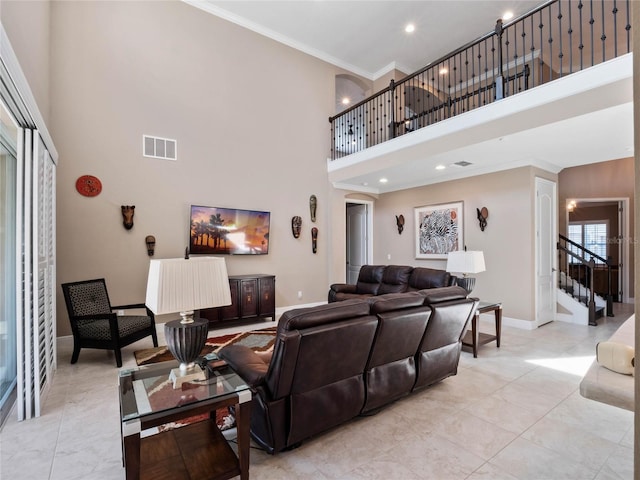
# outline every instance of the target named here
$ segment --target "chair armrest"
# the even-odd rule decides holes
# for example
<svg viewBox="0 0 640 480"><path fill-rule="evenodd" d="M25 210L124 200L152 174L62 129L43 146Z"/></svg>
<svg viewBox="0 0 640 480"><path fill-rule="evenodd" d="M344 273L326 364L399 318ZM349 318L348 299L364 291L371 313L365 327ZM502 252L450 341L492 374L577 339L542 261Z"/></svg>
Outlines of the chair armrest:
<svg viewBox="0 0 640 480"><path fill-rule="evenodd" d="M241 345L229 345L221 349L218 353L219 357L226 361L231 367L251 388L255 388L264 383L265 377L270 365L264 361L262 357L249 348Z"/></svg>
<svg viewBox="0 0 640 480"><path fill-rule="evenodd" d="M98 320L102 319L111 320L115 320L118 316L114 313L101 313L103 314L80 315L70 317L70 321L89 320Z"/></svg>
<svg viewBox="0 0 640 480"><path fill-rule="evenodd" d="M357 293L357 285L353 284L332 284L329 289L337 293L353 293L353 294Z"/></svg>
<svg viewBox="0 0 640 480"><path fill-rule="evenodd" d="M111 309L114 310L123 309L146 308L146 305L144 304L131 304L127 305L123 305L115 306L111 306Z"/></svg>
<svg viewBox="0 0 640 480"><path fill-rule="evenodd" d="M155 317L153 313L145 304L141 303L139 304L131 304L127 305L111 306L112 311L113 310L128 309L145 309L146 311L147 316L151 317L154 321Z"/></svg>

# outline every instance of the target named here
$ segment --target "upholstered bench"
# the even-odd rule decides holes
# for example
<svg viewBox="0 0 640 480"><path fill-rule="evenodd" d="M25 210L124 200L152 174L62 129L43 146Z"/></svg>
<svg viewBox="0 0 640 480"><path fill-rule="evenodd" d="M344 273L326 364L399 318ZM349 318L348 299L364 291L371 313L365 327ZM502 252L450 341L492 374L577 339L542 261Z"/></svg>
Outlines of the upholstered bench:
<svg viewBox="0 0 640 480"><path fill-rule="evenodd" d="M634 411L634 376L618 373L605 367L595 359L580 384L580 392L583 397L632 411ZM618 343L627 346L634 347L635 331L635 315L632 315L629 319L624 322L612 336L609 341Z"/></svg>

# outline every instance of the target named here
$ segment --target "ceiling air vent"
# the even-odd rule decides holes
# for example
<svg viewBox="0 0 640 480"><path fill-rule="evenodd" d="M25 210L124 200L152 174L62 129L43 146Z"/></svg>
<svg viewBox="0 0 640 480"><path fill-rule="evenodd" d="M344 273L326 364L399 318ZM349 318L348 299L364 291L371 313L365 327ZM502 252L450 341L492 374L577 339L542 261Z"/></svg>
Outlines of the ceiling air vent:
<svg viewBox="0 0 640 480"><path fill-rule="evenodd" d="M170 160L177 160L177 140L143 135L143 155L146 157L156 158Z"/></svg>
<svg viewBox="0 0 640 480"><path fill-rule="evenodd" d="M460 162L455 162L453 165L461 167L466 167L472 165L472 163L471 162L463 161L458 161Z"/></svg>

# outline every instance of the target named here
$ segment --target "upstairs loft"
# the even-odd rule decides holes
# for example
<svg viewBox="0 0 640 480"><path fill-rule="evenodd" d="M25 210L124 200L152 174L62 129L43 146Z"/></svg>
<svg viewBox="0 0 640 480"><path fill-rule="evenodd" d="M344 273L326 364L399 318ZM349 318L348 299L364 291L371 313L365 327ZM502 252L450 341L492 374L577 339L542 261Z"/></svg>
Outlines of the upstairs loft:
<svg viewBox="0 0 640 480"><path fill-rule="evenodd" d="M331 118L332 158L327 160L329 178L337 188L374 193L382 193L529 165L555 172L572 166L633 156L633 110L630 6L628 1L597 0L592 2L554 0L503 26L499 20L494 31L463 47L398 82L392 82L388 88Z"/></svg>

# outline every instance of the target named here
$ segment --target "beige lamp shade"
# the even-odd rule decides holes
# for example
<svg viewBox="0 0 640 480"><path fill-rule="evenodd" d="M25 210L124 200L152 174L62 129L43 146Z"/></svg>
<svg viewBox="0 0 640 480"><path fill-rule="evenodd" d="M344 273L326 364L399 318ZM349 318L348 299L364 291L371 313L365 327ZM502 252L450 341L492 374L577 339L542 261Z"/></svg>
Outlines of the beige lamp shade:
<svg viewBox="0 0 640 480"><path fill-rule="evenodd" d="M149 271L146 296L146 305L156 314L163 314L190 311L221 306L231 305L230 289L225 260L218 257L192 257L188 259L179 258L151 260Z"/></svg>
<svg viewBox="0 0 640 480"><path fill-rule="evenodd" d="M475 286L475 277L468 277L468 274L477 273L485 271L485 265L483 251L455 251L448 253L446 271L452 273L462 273L463 277L456 280L457 285L465 289L470 294Z"/></svg>
<svg viewBox="0 0 640 480"><path fill-rule="evenodd" d="M477 273L485 271L485 263L483 253L482 251L454 251L448 253L446 270L447 272L467 274L473 273Z"/></svg>

